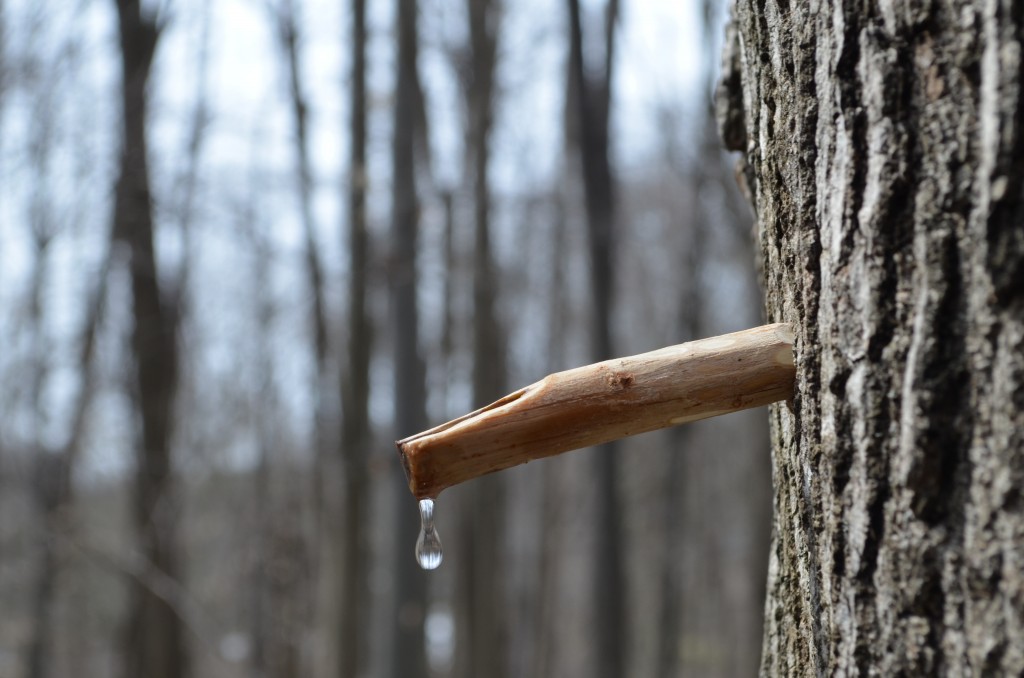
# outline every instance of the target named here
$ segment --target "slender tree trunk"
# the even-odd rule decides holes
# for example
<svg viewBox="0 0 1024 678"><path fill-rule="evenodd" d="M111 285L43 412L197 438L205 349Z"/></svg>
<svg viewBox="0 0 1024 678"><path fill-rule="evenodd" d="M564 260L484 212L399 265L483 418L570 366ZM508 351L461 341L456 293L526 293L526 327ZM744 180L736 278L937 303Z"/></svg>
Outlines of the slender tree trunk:
<svg viewBox="0 0 1024 678"><path fill-rule="evenodd" d="M541 497L541 524L538 537L541 545L538 556L534 631L535 655L529 665L534 675L540 678L557 675L558 626L557 613L560 608L558 594L560 586L557 563L563 538L558 519L559 508L564 495L560 474L548 472L541 475L539 493ZM545 361L541 366L544 373L552 373L566 368L566 319L569 307L565 287L565 267L557 264L566 260L568 255L567 212L567 201L569 174L563 166L559 181L551 195L550 237L547 291L548 311ZM578 123L574 103L576 87L571 65L567 68L566 87L566 103L563 118L563 164L567 160L578 139Z"/></svg>
<svg viewBox="0 0 1024 678"><path fill-rule="evenodd" d="M37 572L32 599L33 632L27 650L28 675L32 678L45 678L48 673L52 634L52 612L57 562L52 531L60 490L56 483L55 466L59 459L44 447L42 440L44 422L42 392L47 370L46 364L50 346L45 328L42 302L47 276L48 245L51 241L48 225L41 224L39 218L42 205L35 201L32 218L35 244L35 266L32 277L31 292L27 322L33 348L28 399L33 413L34 471L32 487L40 522L38 545L41 554L36 565ZM36 180L42 184L41 157L47 151L43 147L32 159L37 171Z"/></svg>
<svg viewBox="0 0 1024 678"><path fill-rule="evenodd" d="M292 114L299 208L305 242L304 251L310 298L312 302L311 319L316 374L313 381L314 409L313 416L314 458L312 480L312 508L313 522L308 546L312 564L316 567L321 553L323 497L326 459L328 454L328 439L327 422L330 418L327 408L327 388L329 381L327 320L324 298L323 272L318 254L315 219L313 213L313 177L309 151L308 106L303 86L300 56L301 36L294 0L282 0L277 15L279 38L288 69L288 79Z"/></svg>
<svg viewBox="0 0 1024 678"><path fill-rule="evenodd" d="M666 678L680 675L680 648L683 639L685 600L687 589L684 585L683 550L694 535L687 534L686 503L690 467L686 448L692 436L692 429L686 425L669 430L668 437L670 441L669 460L663 508L665 529L661 592L661 606L659 613L658 675ZM687 245L686 257L681 264L683 271L680 287L677 327L678 341L691 341L702 337L703 291L700 281L703 260L706 255L703 225L699 217L688 221L691 227ZM700 196L702 180L698 175L694 195Z"/></svg>
<svg viewBox="0 0 1024 678"><path fill-rule="evenodd" d="M745 155L745 176L758 216L770 321L788 321L796 328L797 380L794 401L772 409L775 509L762 670L767 675L1020 675L1024 670L1024 236L1024 113L1020 48L1024 34L1021 4L1007 0L869 5L837 0L825 8L803 2L741 2L728 43L720 111L724 139Z"/></svg>
<svg viewBox="0 0 1024 678"><path fill-rule="evenodd" d="M474 311L473 334L474 369L473 374L473 395L477 405L489 404L506 393L505 359L501 328L496 312L497 280L491 244L490 138L494 115L494 77L498 34L502 9L497 0L467 0L473 66L472 81L468 90L470 126L469 135L470 154L473 160L471 181L473 186L474 233L473 305Z"/></svg>
<svg viewBox="0 0 1024 678"><path fill-rule="evenodd" d="M37 627L29 648L29 677L44 678L50 674L53 632L52 625L54 600L57 595L57 584L62 566L55 544L55 535L66 528L63 518L73 499L72 477L84 434L86 421L95 388L96 368L93 358L93 351L104 310L110 258L109 249L96 276L95 287L89 299L78 352L78 363L81 374L81 385L74 402L68 437L62 447L54 453L39 449L36 486L44 519L43 554L39 567L34 607Z"/></svg>
<svg viewBox="0 0 1024 678"><path fill-rule="evenodd" d="M210 121L209 88L210 37L214 0L202 4L200 35L194 78L195 100L190 119L187 143L184 151L185 165L179 180L181 191L179 202L181 238L183 250L176 279L179 321L183 326L189 322L188 291L194 254L193 249L194 243L193 228L197 215L196 204L202 181L201 172L203 153ZM182 392L191 390L192 384L183 384L179 387ZM182 375L182 381L191 381L187 375ZM183 327L184 333L188 334L188 327Z"/></svg>
<svg viewBox="0 0 1024 678"><path fill-rule="evenodd" d="M258 462L253 477L254 526L253 557L248 583L249 595L249 627L253 644L251 668L253 678L266 678L271 675L272 658L279 654L277 650L279 635L273 632L269 611L268 596L270 588L268 584L269 556L269 517L271 513L269 485L270 479L270 442L261 439ZM269 408L265 407L265 398L259 398L258 416L265 417L269 414Z"/></svg>
<svg viewBox="0 0 1024 678"><path fill-rule="evenodd" d="M286 658L279 666L282 675L298 675L310 671L316 664L315 654L305 649L310 644L302 640L308 627L316 628L323 615L320 595L324 536L323 526L325 470L329 447L327 423L332 417L327 408L330 401L326 391L332 382L328 362L328 339L322 266L319 259L313 210L313 177L309 149L308 105L302 81L301 46L302 34L296 7L297 0L281 0L277 13L278 36L287 68L293 127L299 210L303 229L308 291L312 306L310 315L315 373L312 380L313 402L313 470L311 476L311 496L308 504L292 490L285 493L284 504L296 508L291 521L275 523L271 558L289 566L290 570L308 574L308 580L300 577L277 582L277 608L283 618L279 620L288 636ZM311 521L299 521L307 505Z"/></svg>
<svg viewBox="0 0 1024 678"><path fill-rule="evenodd" d="M498 0L468 0L466 4L469 39L469 64L463 84L468 111L466 141L470 184L472 188L474 224L473 248L472 383L474 407L480 407L501 397L506 392L505 355L496 307L497 280L491 246L490 139L494 113L494 74L502 8ZM503 622L508 612L505 598L507 583L503 573L505 502L505 477L489 476L466 488L462 513L465 539L459 559L460 603L456 675L501 677L507 674L507 631Z"/></svg>
<svg viewBox="0 0 1024 678"><path fill-rule="evenodd" d="M0 50L0 150L3 150L4 112L6 109L5 103L10 85L9 65L6 52L8 50ZM6 44L7 40L8 23L6 15L6 4L5 0L0 0L0 40Z"/></svg>
<svg viewBox="0 0 1024 678"><path fill-rule="evenodd" d="M417 251L419 207L415 179L416 162L415 143L416 120L420 88L417 69L417 0L400 0L397 13L398 29L397 71L393 128L392 285L391 305L394 351L395 437L399 439L425 428L425 368L419 352L416 255ZM419 678L427 675L423 625L426 613L426 579L412 555L419 528L418 516L401 469L396 466L394 472L397 505L395 586L396 604L392 673L395 678Z"/></svg>
<svg viewBox="0 0 1024 678"><path fill-rule="evenodd" d="M266 501L271 510L267 518L263 555L268 599L269 640L272 651L267 653L267 675L273 678L298 678L310 674L309 662L305 660L304 646L310 626L308 594L312 573L303 533L295 525L296 519L302 512L302 497L289 485L276 492L274 480L273 465L265 460L270 450L264 450L264 467L259 470L265 477L260 481L268 483ZM291 474L292 468L280 469L284 474Z"/></svg>
<svg viewBox="0 0 1024 678"><path fill-rule="evenodd" d="M441 381L443 412L442 421L451 418L449 399L455 366L453 356L456 350L456 340L455 297L458 281L459 265L456 253L456 226L454 196L451 190L444 190L441 199L444 206L445 219L444 234L444 278L443 323L439 349L440 359L444 367Z"/></svg>
<svg viewBox="0 0 1024 678"><path fill-rule="evenodd" d="M350 90L350 141L351 147L348 190L349 315L348 363L344 368L341 390L343 409L341 450L345 475L345 495L341 600L341 660L339 665L341 677L364 675L369 647L366 619L369 611L368 590L369 545L369 492L368 453L370 442L370 427L368 407L370 394L369 374L372 337L370 319L366 310L368 242L366 215L366 195L368 184L366 159L366 0L352 0L352 66Z"/></svg>
<svg viewBox="0 0 1024 678"><path fill-rule="evenodd" d="M599 80L590 76L584 62L583 40L579 0L568 0L569 14L571 75L575 81L576 104L579 123L579 146L589 235L591 283L593 360L604 360L613 356L611 328L614 282L613 266L615 205L614 186L609 155L609 118L611 103L612 68L614 63L614 29L618 12L618 0L608 0L604 36L605 59ZM622 554L622 532L620 503L616 481L618 476L616 452L618 445L609 443L596 450L596 516L594 613L597 631L595 642L596 665L599 675L608 678L616 678L625 674L626 621L624 560Z"/></svg>
<svg viewBox="0 0 1024 678"><path fill-rule="evenodd" d="M171 458L174 400L178 370L177 341L177 309L161 295L154 245L154 228L148 170L146 127L147 103L147 82L159 34L155 19L144 14L137 0L117 0L123 72L123 143L120 174L115 195L114 234L127 243L129 251L134 324L131 343L135 358L137 399L141 421L141 443L137 458L133 517L139 548L150 565L173 580L179 577L177 540L178 510ZM186 673L186 661L182 624L170 605L138 582L133 584L124 653L126 676L147 676L151 678L178 678Z"/></svg>
<svg viewBox="0 0 1024 678"><path fill-rule="evenodd" d="M369 370L371 357L372 329L366 306L369 246L366 216L366 198L368 177L366 160L366 0L352 0L352 67L350 89L350 137L351 149L348 186L349 320L348 358L341 387L343 408L342 453L345 475L345 494L341 604L341 653L340 676L356 678L364 674L369 651L368 623L369 603L369 489L368 454L371 436L368 406L370 394Z"/></svg>
<svg viewBox="0 0 1024 678"><path fill-rule="evenodd" d="M31 347L27 398L32 420L33 459L34 463L33 494L41 524L37 532L40 557L37 563L32 602L33 612L33 629L27 648L29 678L44 678L49 672L52 636L53 600L55 596L57 565L54 534L56 511L62 502L59 467L63 462L59 452L49 450L43 442L47 408L42 394L49 370L48 364L53 347L47 330L44 303L48 281L50 246L56 233L52 204L53 196L49 174L54 143L55 112L46 107L48 97L44 93L36 107L39 115L31 129L29 162L32 179L32 195L26 215L35 251L28 312L25 324ZM7 75L0 71L0 79Z"/></svg>
<svg viewBox="0 0 1024 678"><path fill-rule="evenodd" d="M273 332L275 306L269 290L256 282L268 279L271 274L269 247L260 233L254 232L253 270L251 274L255 290L255 324L258 329L256 347L258 364L254 366L257 376L257 388L252 400L253 422L259 433L259 455L253 477L252 555L247 586L249 594L249 627L252 639L253 652L250 666L252 678L278 677L276 670L288 639L281 630L275 617L270 582L273 576L271 540L274 500L271 488L272 472L272 452L280 442L273 423L278 413L275 389L273 348L269 339ZM258 188L251 184L248 193L248 200L240 217L244 223L258 225Z"/></svg>
<svg viewBox="0 0 1024 678"><path fill-rule="evenodd" d="M49 520L53 516L47 511L44 515L44 534L42 538L42 553L37 565L38 573L33 592L33 610L32 615L35 626L28 651L28 678L44 678L50 674L53 631L52 622L57 573L58 568L56 551L53 544L54 538L51 533L51 525Z"/></svg>
<svg viewBox="0 0 1024 678"><path fill-rule="evenodd" d="M535 611L533 636L536 654L528 664L532 669L532 675L542 678L555 675L558 625L556 618L558 588L556 560L561 536L558 529L557 513L561 492L558 475L548 472L540 476L541 522L538 538L540 542L534 600ZM563 266L553 265L549 268L548 297L549 306L546 363L542 366L545 373L553 373L565 367L564 346L567 306L565 298ZM562 262L566 255L566 241L565 192L564 179L552 196L552 215L550 229L551 262Z"/></svg>

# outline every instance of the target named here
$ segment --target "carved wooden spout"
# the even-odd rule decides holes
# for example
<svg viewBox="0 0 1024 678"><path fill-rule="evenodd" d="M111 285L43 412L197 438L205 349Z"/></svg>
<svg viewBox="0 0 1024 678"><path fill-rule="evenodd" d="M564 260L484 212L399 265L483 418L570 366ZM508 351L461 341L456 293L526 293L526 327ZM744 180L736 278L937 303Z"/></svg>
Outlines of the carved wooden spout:
<svg viewBox="0 0 1024 678"><path fill-rule="evenodd" d="M412 493L418 498L435 497L447 487L490 473L534 460L644 432L755 407L791 398L794 378L793 335L789 325L775 324L682 344L642 354L609 360L552 374L485 407L431 429L397 442Z"/></svg>

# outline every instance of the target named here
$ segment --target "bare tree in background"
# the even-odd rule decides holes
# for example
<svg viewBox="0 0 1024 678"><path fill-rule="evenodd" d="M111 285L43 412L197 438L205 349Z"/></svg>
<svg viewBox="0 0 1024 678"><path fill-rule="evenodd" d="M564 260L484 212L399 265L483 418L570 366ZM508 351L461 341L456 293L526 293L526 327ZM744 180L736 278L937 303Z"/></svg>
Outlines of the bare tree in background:
<svg viewBox="0 0 1024 678"><path fill-rule="evenodd" d="M443 324L438 351L444 370L440 385L442 393L441 401L444 405L443 414L445 419L450 418L451 414L448 410L448 404L453 377L456 340L456 329L455 298L459 268L459 258L457 254L456 239L455 198L451 190L443 190L440 196L444 211L444 230L443 245L444 267L443 294Z"/></svg>
<svg viewBox="0 0 1024 678"><path fill-rule="evenodd" d="M186 145L184 150L185 164L178 181L180 191L179 206L179 226L183 243L183 248L177 278L180 322L184 324L189 322L190 311L187 307L193 255L192 248L194 241L193 230L197 214L196 204L201 188L201 164L211 116L209 98L209 72L212 13L215 0L207 0L202 3L199 43L194 79L195 99L190 118Z"/></svg>
<svg viewBox="0 0 1024 678"><path fill-rule="evenodd" d="M575 105L579 123L579 150L589 234L592 306L593 359L603 360L614 356L611 328L614 282L614 252L615 190L609 155L609 125L612 77L615 54L615 30L619 8L618 0L608 0L605 10L603 41L603 63L596 76L584 61L582 20L579 0L568 0L570 40L570 76L574 81ZM609 443L596 450L597 514L594 521L596 527L594 612L597 634L595 640L596 666L600 676L617 678L625 673L625 581L622 551L622 532L620 502L618 495L616 444Z"/></svg>
<svg viewBox="0 0 1024 678"><path fill-rule="evenodd" d="M109 249L103 259L87 302L86 316L79 341L77 365L80 373L80 384L72 406L68 436L61 447L53 451L38 448L36 459L35 488L43 519L42 552L37 576L33 607L36 626L29 645L29 678L44 678L51 674L53 609L56 597L58 577L62 567L56 542L67 529L66 512L70 510L73 499L73 473L80 452L88 414L95 390L96 370L93 354L104 309L110 257ZM33 301L34 324L39 328L38 300ZM42 267L44 251L40 249L37 265ZM42 282L41 278L34 283L39 288ZM41 349L45 344L37 340L37 344Z"/></svg>
<svg viewBox="0 0 1024 678"><path fill-rule="evenodd" d="M304 250L310 295L312 300L312 321L315 368L313 395L314 399L314 428L313 501L312 557L314 565L319 557L323 506L324 474L329 444L327 425L329 418L327 389L331 382L328 363L328 337L326 311L324 303L324 276L317 251L315 219L313 213L313 179L309 148L308 105L302 82L302 68L300 60L301 38L295 4L296 0L282 0L277 9L278 38L286 60L292 117L296 166L298 180L299 206L304 237Z"/></svg>
<svg viewBox="0 0 1024 678"><path fill-rule="evenodd" d="M49 271L51 246L61 234L54 206L55 193L49 176L58 129L55 85L40 91L33 107L35 123L31 131L29 162L33 176L28 218L35 250L27 323L33 354L28 362L30 372L28 397L33 411L33 464L32 491L39 517L39 559L34 568L35 577L31 601L33 626L26 646L27 674L30 678L45 678L54 672L57 630L55 614L59 599L60 576L66 565L61 542L69 533L73 494L72 479L95 389L96 369L93 353L103 312L110 259L109 237L100 260L99 269L90 277L95 281L86 293L84 320L76 342L73 366L78 372L78 386L71 399L67 438L55 447L42 442L49 409L43 397L44 384L55 367L53 360L55 348L46 323L45 297L50 278ZM72 53L77 36L63 36L53 64L46 67L57 67L64 54ZM0 3L0 45L5 38L3 8ZM55 71L39 75L59 83L62 74ZM8 75L0 63L0 80L6 81ZM4 81L0 86L0 97L6 85Z"/></svg>
<svg viewBox="0 0 1024 678"><path fill-rule="evenodd" d="M685 449L692 436L692 427L681 426L671 429L667 436L671 442L664 501L663 516L665 528L659 623L658 675L666 677L680 675L680 646L683 634L683 612L686 602L681 552L687 540L685 514L689 459ZM677 316L677 330L680 343L701 338L703 307L700 279L702 260L706 253L702 219L698 216L681 222L689 228L688 247L681 265L682 277L679 286L679 304ZM693 195L700 196L700 180ZM679 166L669 158L671 166Z"/></svg>
<svg viewBox="0 0 1024 678"><path fill-rule="evenodd" d="M578 113L575 106L576 86L571 63L566 65L564 84L565 101L561 116L563 149L560 159L562 170L556 173L559 179L547 199L550 203L548 248L550 264L544 290L547 297L546 360L541 369L549 373L566 368L568 317L571 305L567 288L566 266L559 265L569 259L569 189L571 175L566 166L571 166L570 157L578 145L579 126ZM559 673L558 659L560 648L558 611L560 607L559 592L563 588L558 574L560 555L558 545L566 539L561 524L560 508L564 499L562 477L550 470L540 476L541 520L539 527L541 545L539 552L534 598L534 614L533 631L535 655L527 665L535 676L553 676Z"/></svg>
<svg viewBox="0 0 1024 678"><path fill-rule="evenodd" d="M368 619L369 608L370 478L368 467L371 433L369 413L372 324L367 308L369 239L366 211L366 199L369 182L366 154L367 136L366 63L366 0L351 0L351 13L350 148L348 191L348 240L349 270L348 293L348 353L342 376L341 389L343 411L341 452L345 479L345 501L341 540L343 555L340 600L340 677L344 678L364 675L369 654Z"/></svg>
<svg viewBox="0 0 1024 678"><path fill-rule="evenodd" d="M52 349L51 340L46 328L43 298L48 280L49 255L55 232L47 172L53 145L54 123L51 92L42 92L35 105L36 123L32 131L29 162L33 178L33 194L29 204L27 218L31 231L34 265L31 280L26 329L30 337L31 354L28 361L27 398L32 415L32 438L34 469L32 486L37 511L41 519L39 543L40 558L33 596L33 632L28 645L29 675L34 678L43 678L47 673L51 636L51 622L57 563L54 532L56 512L64 492L59 483L62 459L43 447L46 408L43 402L43 388L49 369L48 356Z"/></svg>
<svg viewBox="0 0 1024 678"><path fill-rule="evenodd" d="M394 393L394 422L396 439L415 433L425 428L425 368L419 352L419 323L416 264L419 212L416 184L416 146L417 114L422 102L417 65L418 39L418 10L416 0L399 0L397 15L397 53L392 155L393 184L391 262ZM402 470L396 465L394 472L398 504L396 512L395 612L392 675L396 678L421 678L427 675L424 635L424 623L426 612L426 579L413 557L413 549L419 530L418 518Z"/></svg>
<svg viewBox="0 0 1024 678"><path fill-rule="evenodd" d="M272 279L273 244L266 225L259 217L264 207L259 184L255 177L249 177L250 185L238 216L242 229L251 239L256 337L255 386L251 404L253 426L258 434L257 460L252 479L252 535L249 573L245 580L248 593L248 617L253 649L251 668L255 678L293 678L303 674L300 652L302 624L308 620L301 615L306 574L304 542L295 543L295 535L301 536L287 502L296 495L289 479L275 485L277 477L291 472L287 464L274 464L284 445L277 421L282 411L275 381L275 352L271 340L278 311L270 286L264 283ZM254 139L253 146L259 146L264 140ZM283 492L276 491L283 484Z"/></svg>
<svg viewBox="0 0 1024 678"><path fill-rule="evenodd" d="M296 0L282 0L276 9L278 37L287 67L298 190L298 201L304 238L304 251L309 294L312 302L311 316L314 364L313 387L313 421L314 455L311 477L312 526L304 533L299 520L278 524L272 533L275 544L283 548L273 548L273 558L282 560L293 559L292 568L309 571L311 580L296 577L288 591L281 590L280 599L288 608L294 652L303 644L304 628L313 624L320 615L318 578L323 571L321 567L323 534L324 488L330 441L328 422L335 419L328 410L331 400L327 392L333 381L328 361L328 339L326 309L324 299L324 276L316 242L316 223L312 208L314 184L310 154L308 102L304 89L301 59L302 37ZM287 495L285 503L294 508L296 515L302 515L304 503L300 496ZM303 663L301 651L288 666L298 674L303 672Z"/></svg>
<svg viewBox="0 0 1024 678"><path fill-rule="evenodd" d="M760 620L767 561L767 513L771 495L770 464L765 417L753 412L725 419L669 429L663 506L664 535L658 635L658 676L698 674L709 676L748 675L756 670L760 649ZM730 269L730 283L754 289L748 293L752 301L761 297L751 270L744 270L738 262L753 249L748 217L729 210L727 189L734 181L731 170L726 168L709 111L700 111L684 128L675 112L663 111L660 129L665 132L663 170L666 182L689 197L673 217L683 249L675 254L680 274L672 341L686 341L761 322L756 307L733 306L727 314L706 301L718 293L707 279L710 260ZM721 445L722 453L709 453L708 445Z"/></svg>
<svg viewBox="0 0 1024 678"><path fill-rule="evenodd" d="M472 389L473 407L480 407L500 398L507 391L504 339L496 311L497 282L491 240L490 136L494 118L496 58L502 11L500 0L466 0L469 48L459 69L466 106L465 153L468 183L472 185L473 207L473 240ZM502 677L508 673L506 618L509 612L506 599L508 583L503 574L503 562L506 478L493 475L477 480L463 491L461 508L464 540L459 546L457 601L458 608L455 675Z"/></svg>
<svg viewBox="0 0 1024 678"><path fill-rule="evenodd" d="M4 104L6 100L10 77L9 68L6 49L0 49L0 124L3 120ZM7 26L6 9L4 0L0 0L0 45L6 45L8 38L7 33L8 31Z"/></svg>
<svg viewBox="0 0 1024 678"><path fill-rule="evenodd" d="M539 529L540 545L536 579L532 596L535 656L526 665L539 677L555 675L555 658L558 648L556 637L557 620L555 612L557 608L559 583L556 575L558 555L556 547L562 536L555 527L561 493L557 477L549 471L540 476L541 518ZM547 362L542 368L547 372L554 372L564 366L566 317L567 311L564 268L551 265L547 285L548 301ZM553 216L549 219L551 260L557 262L563 260L566 250L566 218L564 187L559 187L551 196ZM571 138L567 130L566 139Z"/></svg>
<svg viewBox="0 0 1024 678"><path fill-rule="evenodd" d="M136 478L133 519L141 554L153 569L175 580L179 576L177 545L178 509L171 458L174 400L178 370L177 340L178 310L175 296L162 293L158 275L154 243L154 226L147 154L147 83L160 30L155 18L142 11L139 0L117 0L123 73L123 146L115 199L114 234L126 243L129 251L134 325L131 344L135 356L137 399L141 422L141 442L136 463ZM182 623L169 604L137 580L131 586L131 601L124 648L125 675L155 678L179 678L187 672Z"/></svg>

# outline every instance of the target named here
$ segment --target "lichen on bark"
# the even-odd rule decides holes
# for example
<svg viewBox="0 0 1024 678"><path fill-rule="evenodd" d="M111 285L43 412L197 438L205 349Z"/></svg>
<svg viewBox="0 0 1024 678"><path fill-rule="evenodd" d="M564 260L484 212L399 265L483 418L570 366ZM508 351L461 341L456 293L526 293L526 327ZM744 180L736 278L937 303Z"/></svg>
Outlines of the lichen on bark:
<svg viewBox="0 0 1024 678"><path fill-rule="evenodd" d="M738 0L727 39L723 79L716 106L726 145L742 153L743 173L757 217L769 322L791 322L796 330L797 383L794 401L772 408L775 507L762 666L765 675L1018 675L1024 672L1024 116L1021 61L1024 9L1018 0L864 2L787 0Z"/></svg>

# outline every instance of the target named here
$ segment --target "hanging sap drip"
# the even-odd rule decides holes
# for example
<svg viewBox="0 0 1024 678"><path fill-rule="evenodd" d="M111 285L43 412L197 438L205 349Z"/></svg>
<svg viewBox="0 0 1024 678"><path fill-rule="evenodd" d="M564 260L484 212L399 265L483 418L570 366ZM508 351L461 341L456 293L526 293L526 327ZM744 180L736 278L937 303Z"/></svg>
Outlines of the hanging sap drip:
<svg viewBox="0 0 1024 678"><path fill-rule="evenodd" d="M415 552L417 561L423 570L434 570L442 563L442 544L433 522L434 504L433 499L424 499L419 501L419 508L421 523L421 529L416 544Z"/></svg>

